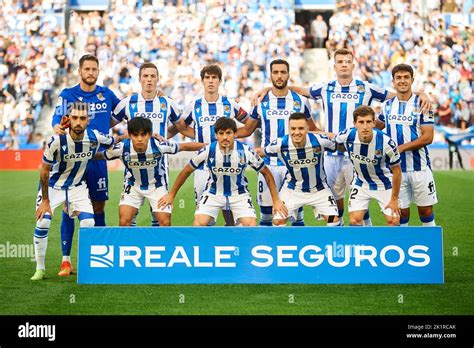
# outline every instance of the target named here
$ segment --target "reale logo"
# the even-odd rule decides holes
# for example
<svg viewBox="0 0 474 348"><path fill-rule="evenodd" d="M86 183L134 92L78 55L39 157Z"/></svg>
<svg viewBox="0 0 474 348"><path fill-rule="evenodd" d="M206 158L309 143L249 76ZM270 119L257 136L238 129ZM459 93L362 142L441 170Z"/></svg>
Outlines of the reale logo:
<svg viewBox="0 0 474 348"><path fill-rule="evenodd" d="M109 268L113 267L114 261L114 245L91 245L90 250L90 268Z"/></svg>

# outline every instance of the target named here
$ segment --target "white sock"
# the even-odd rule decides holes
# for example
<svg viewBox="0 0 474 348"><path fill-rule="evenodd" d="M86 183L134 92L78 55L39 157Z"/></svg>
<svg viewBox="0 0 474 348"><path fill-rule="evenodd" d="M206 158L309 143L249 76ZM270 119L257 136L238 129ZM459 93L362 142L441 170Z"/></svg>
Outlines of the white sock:
<svg viewBox="0 0 474 348"><path fill-rule="evenodd" d="M400 226L403 227L408 227L409 226L408 222L404 223L400 223Z"/></svg>
<svg viewBox="0 0 474 348"><path fill-rule="evenodd" d="M432 220L432 221L425 223L423 221L422 226L426 227L431 226L436 226L435 220Z"/></svg>
<svg viewBox="0 0 474 348"><path fill-rule="evenodd" d="M35 256L36 262L36 270L40 269L45 270L45 258L47 247L48 242L48 238L47 236L43 238L39 238L35 236L34 239Z"/></svg>
<svg viewBox="0 0 474 348"><path fill-rule="evenodd" d="M70 256L63 256L62 259L63 263L65 261L71 262Z"/></svg>

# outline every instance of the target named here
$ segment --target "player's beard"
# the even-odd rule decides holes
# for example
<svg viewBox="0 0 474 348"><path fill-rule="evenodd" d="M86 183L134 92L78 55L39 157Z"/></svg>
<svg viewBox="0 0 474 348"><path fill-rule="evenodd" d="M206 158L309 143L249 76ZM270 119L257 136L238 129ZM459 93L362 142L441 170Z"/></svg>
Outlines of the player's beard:
<svg viewBox="0 0 474 348"><path fill-rule="evenodd" d="M85 129L80 128L82 129L78 130L80 129L70 129L76 134L74 135L79 136L83 134L85 130Z"/></svg>
<svg viewBox="0 0 474 348"><path fill-rule="evenodd" d="M277 82L272 80L272 85L277 89L281 90L286 88L288 84L288 80L284 81L283 81L281 85L278 85Z"/></svg>
<svg viewBox="0 0 474 348"><path fill-rule="evenodd" d="M97 78L82 79L81 77L81 79L86 85L90 86L94 86L96 84L97 80ZM93 82L90 82L91 79L93 79Z"/></svg>

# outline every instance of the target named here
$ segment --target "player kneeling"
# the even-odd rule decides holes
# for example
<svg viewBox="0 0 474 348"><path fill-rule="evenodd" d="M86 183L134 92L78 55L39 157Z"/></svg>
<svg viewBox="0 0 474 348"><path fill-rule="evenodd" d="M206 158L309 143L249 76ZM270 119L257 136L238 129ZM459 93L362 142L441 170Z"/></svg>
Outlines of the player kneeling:
<svg viewBox="0 0 474 348"><path fill-rule="evenodd" d="M263 149L256 149L259 154L271 157L278 157L285 165L288 170L284 184L280 192L280 197L288 209L288 218L291 222L296 221L298 210L306 204L313 208L315 215L322 215L328 226L338 226L339 222L337 204L327 183L323 165L324 151L335 151L337 144L324 135L309 133L309 123L304 113L292 113L289 118L289 130L290 134L274 141ZM286 226L287 219L278 213L273 216L273 224L279 226Z"/></svg>
<svg viewBox="0 0 474 348"><path fill-rule="evenodd" d="M209 223L217 218L219 211L224 209L232 211L235 220L244 226L256 226L256 215L249 192L247 188L248 183L244 174L247 164L263 175L270 190L273 202L273 209L286 217L287 209L279 198L273 176L260 157L247 145L235 140L235 134L237 130L235 121L229 118L222 117L217 120L214 126L217 140L208 145L194 158L185 167L178 176L169 194L159 200L159 206L166 206L172 204L177 193L186 180L196 168L205 163L210 173L205 190L196 208L194 226L208 226Z"/></svg>
<svg viewBox="0 0 474 348"><path fill-rule="evenodd" d="M70 126L68 134L56 135L52 137L44 151L43 162L40 171L41 187L37 195L36 226L34 236L34 241L36 264L36 271L31 280L43 280L45 273L45 258L48 241L48 233L55 208L65 203L65 210L69 217L78 217L81 227L87 227L94 226L94 213L87 186L84 180L84 175L87 165L94 157L101 144L108 146L113 145L115 141L113 137L99 133L98 131L87 128L90 120L88 113L89 108L87 103L76 102L72 105L69 117ZM73 268L68 255L61 265L61 270L58 275L63 276L68 276L72 274Z"/></svg>
<svg viewBox="0 0 474 348"><path fill-rule="evenodd" d="M180 151L197 151L204 147L204 143L190 143L172 144L165 142L161 143L152 136L152 123L148 118L136 117L128 122L128 131L130 138L105 151L97 154L96 158L110 160L120 158L126 167L125 176L126 181L119 204L119 226L130 226L133 218L137 213L145 198L147 198L152 208L153 213L161 226L171 226L171 206L158 207L158 200L167 194L165 158L164 154L175 154Z"/></svg>
<svg viewBox="0 0 474 348"><path fill-rule="evenodd" d="M379 130L374 128L375 124L375 113L369 106L358 106L353 113L355 128L347 129L336 136L336 142L342 150L347 149L355 170L356 174L351 186L349 201L349 211L350 225L361 226L364 215L372 198L376 199L385 216L387 226L399 226L400 207L399 202L399 193L401 181L400 155L394 142L390 137Z"/></svg>

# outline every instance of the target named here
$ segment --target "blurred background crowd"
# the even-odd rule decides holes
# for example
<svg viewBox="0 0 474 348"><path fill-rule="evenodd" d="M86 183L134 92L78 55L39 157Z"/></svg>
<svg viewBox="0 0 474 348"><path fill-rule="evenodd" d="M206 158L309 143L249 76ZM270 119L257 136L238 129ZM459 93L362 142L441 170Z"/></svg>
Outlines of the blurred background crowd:
<svg viewBox="0 0 474 348"><path fill-rule="evenodd" d="M0 142L3 148L35 147L51 134L50 121L57 95L62 88L78 83L76 70L79 57L86 53L95 54L99 59L101 72L97 84L109 86L120 98L139 91L138 67L147 60L157 64L160 74L159 88L174 99L181 107L202 92L199 73L203 65L218 62L224 70L221 94L238 99L249 111L251 94L269 85L268 64L272 59L283 57L291 63L291 84L302 85L308 81L302 76L305 63L304 51L313 47L327 49L328 57L339 47L349 47L355 52L356 60L355 76L387 88L391 86L390 67L401 62L413 65L416 72L415 88L422 88L431 97L437 123L465 129L472 124L473 114L472 90L474 61L474 32L469 15L461 14L463 3L458 1L431 1L427 8L421 8L427 1L368 0L364 2L338 1L334 12L324 17L315 13L313 22L296 24L294 2L278 0L204 1L110 0L106 11L69 11L65 16L66 0L2 0L0 11L0 121ZM320 106L313 102L314 118L318 118ZM330 59L327 69L332 71Z"/></svg>

